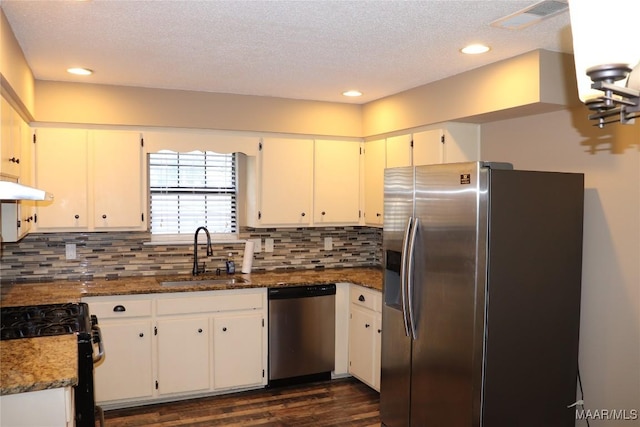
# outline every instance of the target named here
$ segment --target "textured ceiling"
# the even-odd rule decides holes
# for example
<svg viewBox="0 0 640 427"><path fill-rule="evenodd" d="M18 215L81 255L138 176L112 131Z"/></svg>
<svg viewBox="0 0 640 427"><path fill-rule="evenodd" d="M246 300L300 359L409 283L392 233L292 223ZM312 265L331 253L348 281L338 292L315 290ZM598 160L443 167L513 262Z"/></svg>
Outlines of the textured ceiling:
<svg viewBox="0 0 640 427"><path fill-rule="evenodd" d="M518 31L489 27L491 22L534 4L536 0L416 1L135 1L94 0L90 1L36 1L2 0L1 5L36 78L42 80L68 81L254 95L326 101L364 103L539 48L571 53L571 39L568 11L537 24ZM488 54L472 56L459 54L458 49L471 42L484 42L493 48ZM69 75L65 70L73 65L95 69L93 76L81 78ZM365 94L360 98L350 99L340 95L344 90L356 88Z"/></svg>

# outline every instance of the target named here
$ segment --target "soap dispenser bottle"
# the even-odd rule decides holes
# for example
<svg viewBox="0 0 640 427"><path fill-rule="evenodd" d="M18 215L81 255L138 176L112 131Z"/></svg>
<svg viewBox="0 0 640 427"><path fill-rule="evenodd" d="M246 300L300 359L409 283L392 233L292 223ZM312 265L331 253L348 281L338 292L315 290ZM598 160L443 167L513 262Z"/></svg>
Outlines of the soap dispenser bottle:
<svg viewBox="0 0 640 427"><path fill-rule="evenodd" d="M235 264L231 257L232 257L232 253L228 253L228 258L226 262L226 273L229 274L235 274Z"/></svg>

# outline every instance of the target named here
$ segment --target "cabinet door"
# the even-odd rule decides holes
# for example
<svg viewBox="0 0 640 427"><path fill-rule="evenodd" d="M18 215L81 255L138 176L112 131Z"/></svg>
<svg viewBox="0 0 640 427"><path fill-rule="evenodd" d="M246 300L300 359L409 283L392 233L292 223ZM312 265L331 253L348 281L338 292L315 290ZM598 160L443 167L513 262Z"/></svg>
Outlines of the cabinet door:
<svg viewBox="0 0 640 427"><path fill-rule="evenodd" d="M381 361L381 344L382 322L382 314L376 311L375 318L375 334L374 341L373 364L373 388L379 391L380 389Z"/></svg>
<svg viewBox="0 0 640 427"><path fill-rule="evenodd" d="M360 155L360 142L354 141L316 140L314 148L314 211L313 220L316 225L327 224L352 224L357 225L359 221Z"/></svg>
<svg viewBox="0 0 640 427"><path fill-rule="evenodd" d="M1 119L0 130L0 174L7 176L18 178L20 175L20 170L21 162L24 163L20 156L21 144L21 124L22 120L18 114L4 97L0 97L0 115Z"/></svg>
<svg viewBox="0 0 640 427"><path fill-rule="evenodd" d="M365 206L364 212L365 218L365 223L369 225L383 225L383 213L384 179L385 157L385 139L380 140L370 141L365 143Z"/></svg>
<svg viewBox="0 0 640 427"><path fill-rule="evenodd" d="M21 121L21 144L20 183L33 187L33 153L34 147L31 129L26 122ZM24 200L19 203L20 207L21 229L21 238L30 232L33 225L36 201Z"/></svg>
<svg viewBox="0 0 640 427"><path fill-rule="evenodd" d="M400 136L391 137L386 139L386 168L410 166L412 165L412 135L402 135Z"/></svg>
<svg viewBox="0 0 640 427"><path fill-rule="evenodd" d="M259 154L260 170L260 215L259 224L264 225L310 225L312 219L313 157L313 141L304 139L286 139L268 138L263 141L261 150Z"/></svg>
<svg viewBox="0 0 640 427"><path fill-rule="evenodd" d="M91 169L93 174L93 221L95 229L130 228L143 228L142 165L142 151L139 133L128 131L92 131L91 153Z"/></svg>
<svg viewBox="0 0 640 427"><path fill-rule="evenodd" d="M210 388L210 374L209 330L207 317L190 318L165 319L157 321L158 335L158 390L161 395L168 394L207 390Z"/></svg>
<svg viewBox="0 0 640 427"><path fill-rule="evenodd" d="M443 144L442 139L443 133L441 129L437 129L415 133L413 135L413 165L416 166L434 164L438 164L443 162Z"/></svg>
<svg viewBox="0 0 640 427"><path fill-rule="evenodd" d="M37 229L66 229L73 230L84 229L88 227L87 193L88 189L87 160L87 131L79 129L59 129L39 128L37 132L37 141L35 150L36 164L35 172L37 187L45 189L54 195L54 201L37 204Z"/></svg>
<svg viewBox="0 0 640 427"><path fill-rule="evenodd" d="M475 161L480 160L480 128L478 124L462 123L448 123L444 131L444 150L443 163L449 163Z"/></svg>
<svg viewBox="0 0 640 427"><path fill-rule="evenodd" d="M214 389L220 389L255 385L264 383L263 348L263 318L262 313L246 313L248 314L224 315L216 316L213 321L213 352L214 374Z"/></svg>
<svg viewBox="0 0 640 427"><path fill-rule="evenodd" d="M72 387L64 387L5 395L0 396L0 413L3 426L20 427L42 426L51 427L70 427L76 425L74 417L75 406Z"/></svg>
<svg viewBox="0 0 640 427"><path fill-rule="evenodd" d="M370 386L374 387L374 363L373 356L375 349L375 330L376 324L374 311L364 310L352 304L349 334L349 372Z"/></svg>
<svg viewBox="0 0 640 427"><path fill-rule="evenodd" d="M25 185L32 185L31 174L31 152L30 131L29 127L11 107L6 100L2 97L2 126L0 140L1 149L0 174L7 177L12 181L17 181ZM23 238L31 230L35 201L23 200L21 201L4 201L0 204L1 232L2 242L16 242Z"/></svg>
<svg viewBox="0 0 640 427"><path fill-rule="evenodd" d="M152 344L151 319L122 322L101 321L100 325L102 336L105 343L105 357L102 363L95 367L95 383L96 399L97 403L125 399L149 397L153 394Z"/></svg>

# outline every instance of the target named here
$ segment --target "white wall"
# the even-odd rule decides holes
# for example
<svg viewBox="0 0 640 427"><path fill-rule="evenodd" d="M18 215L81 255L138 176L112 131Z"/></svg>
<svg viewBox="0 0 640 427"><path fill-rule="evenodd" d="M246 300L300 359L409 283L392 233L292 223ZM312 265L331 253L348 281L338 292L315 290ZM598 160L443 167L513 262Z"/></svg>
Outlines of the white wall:
<svg viewBox="0 0 640 427"><path fill-rule="evenodd" d="M512 162L517 169L581 172L585 174L585 209L580 348L579 360L585 395L585 410L636 409L640 414L640 123L631 126L615 124L599 130L586 120L588 110L583 107L570 111L563 111L482 124L482 160ZM605 420L591 420L591 426L640 426L640 420ZM587 425L583 420L575 425Z"/></svg>

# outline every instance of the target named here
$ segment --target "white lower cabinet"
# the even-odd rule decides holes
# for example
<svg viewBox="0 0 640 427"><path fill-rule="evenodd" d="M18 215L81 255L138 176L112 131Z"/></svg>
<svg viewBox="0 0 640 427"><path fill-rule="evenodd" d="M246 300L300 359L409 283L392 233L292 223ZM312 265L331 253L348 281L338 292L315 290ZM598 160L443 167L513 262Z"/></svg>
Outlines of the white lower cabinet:
<svg viewBox="0 0 640 427"><path fill-rule="evenodd" d="M90 307L90 312L98 317L106 350L105 358L95 369L96 403L110 408L246 389L264 387L267 383L267 289L260 288L198 292L187 292L82 298ZM336 367L334 377L350 374L378 391L380 382L381 320L382 297L380 291L353 284L341 283L337 285L336 312Z"/></svg>
<svg viewBox="0 0 640 427"><path fill-rule="evenodd" d="M59 427L71 427L75 425L75 409L73 391L73 387L66 387L0 396L0 425L10 427L31 427L36 426Z"/></svg>
<svg viewBox="0 0 640 427"><path fill-rule="evenodd" d="M161 395L181 393L206 391L210 389L210 378L209 317L203 316L194 318L161 319L157 321L158 377L158 393Z"/></svg>
<svg viewBox="0 0 640 427"><path fill-rule="evenodd" d="M151 321L134 319L129 322L119 322L101 321L101 331L104 342L108 344L108 353L102 364L95 368L96 400L100 402L127 399L151 397L153 393L153 373L150 361L152 357L152 342ZM126 387L121 386L126 383Z"/></svg>
<svg viewBox="0 0 640 427"><path fill-rule="evenodd" d="M350 295L349 349L349 373L379 392L380 376L381 327L381 292L373 290L356 285L352 285Z"/></svg>
<svg viewBox="0 0 640 427"><path fill-rule="evenodd" d="M86 299L90 306L90 312L98 317L103 341L105 345L105 356L101 363L96 366L94 370L96 402L104 402L150 398L153 394L153 383L152 318L152 299L147 297L129 296L125 297L99 297Z"/></svg>
<svg viewBox="0 0 640 427"><path fill-rule="evenodd" d="M266 368L267 364L267 293L265 288L231 290L150 294L127 296L83 297L90 307L90 312L98 317L105 346L105 359L95 369L96 402L109 408L217 393L234 390L263 387L267 382Z"/></svg>
<svg viewBox="0 0 640 427"><path fill-rule="evenodd" d="M218 315L213 318L213 331L214 389L224 389L262 385L266 377L264 369L262 348L264 344L263 335L263 318L262 313L253 313Z"/></svg>
<svg viewBox="0 0 640 427"><path fill-rule="evenodd" d="M352 285L348 283L336 283L335 336L335 366L332 374L332 378L349 376L349 333L350 301L350 289Z"/></svg>

